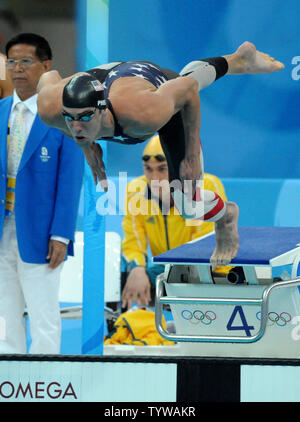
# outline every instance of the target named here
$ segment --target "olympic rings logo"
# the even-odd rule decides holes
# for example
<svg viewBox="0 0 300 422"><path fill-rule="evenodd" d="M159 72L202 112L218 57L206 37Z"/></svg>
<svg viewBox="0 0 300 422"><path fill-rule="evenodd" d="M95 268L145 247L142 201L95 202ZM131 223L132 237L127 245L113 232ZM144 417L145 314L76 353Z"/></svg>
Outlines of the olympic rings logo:
<svg viewBox="0 0 300 422"><path fill-rule="evenodd" d="M292 318L290 314L287 312L282 312L279 314L275 312L269 312L268 315L268 321L267 326L272 326L275 324L281 327L286 325L290 322ZM261 312L257 312L256 316L258 320L261 320Z"/></svg>
<svg viewBox="0 0 300 422"><path fill-rule="evenodd" d="M181 312L182 319L187 320L192 324L196 325L200 323L200 322L205 325L210 325L217 317L215 313L215 312L209 310L205 312L205 313L200 310L196 310L192 313L191 311L186 309Z"/></svg>

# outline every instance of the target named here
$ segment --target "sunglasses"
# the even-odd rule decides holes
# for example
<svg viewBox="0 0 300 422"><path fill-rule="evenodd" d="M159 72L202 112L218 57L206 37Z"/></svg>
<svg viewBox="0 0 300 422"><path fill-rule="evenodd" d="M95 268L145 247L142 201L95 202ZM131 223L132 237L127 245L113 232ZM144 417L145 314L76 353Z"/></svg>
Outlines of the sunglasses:
<svg viewBox="0 0 300 422"><path fill-rule="evenodd" d="M63 111L62 114L65 120L69 122L74 121L90 122L93 118L95 115L95 111L85 112L87 113L82 114L77 117L72 116L69 114Z"/></svg>
<svg viewBox="0 0 300 422"><path fill-rule="evenodd" d="M148 162L151 158L152 157L153 157L159 162L167 161L166 160L165 156L161 154L156 154L158 155L143 155L142 159L144 162Z"/></svg>

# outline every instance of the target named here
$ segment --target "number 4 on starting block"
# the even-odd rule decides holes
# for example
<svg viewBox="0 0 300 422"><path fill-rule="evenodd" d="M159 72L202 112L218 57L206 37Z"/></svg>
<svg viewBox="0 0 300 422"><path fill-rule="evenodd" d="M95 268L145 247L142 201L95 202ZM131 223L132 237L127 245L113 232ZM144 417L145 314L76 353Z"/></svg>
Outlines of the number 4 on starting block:
<svg viewBox="0 0 300 422"><path fill-rule="evenodd" d="M228 331L237 330L244 330L247 336L251 336L251 334L250 330L254 330L254 326L249 326L246 320L246 319L242 306L238 305L237 307L236 305L226 327ZM237 315L238 314L239 314L242 324L243 325L237 325L233 326L233 323Z"/></svg>

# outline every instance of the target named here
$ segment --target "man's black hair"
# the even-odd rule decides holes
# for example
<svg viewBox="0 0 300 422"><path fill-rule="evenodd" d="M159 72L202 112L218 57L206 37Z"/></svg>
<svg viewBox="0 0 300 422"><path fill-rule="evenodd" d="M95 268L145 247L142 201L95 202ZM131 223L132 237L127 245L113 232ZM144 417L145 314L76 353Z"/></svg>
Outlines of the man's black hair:
<svg viewBox="0 0 300 422"><path fill-rule="evenodd" d="M52 60L52 52L48 42L45 38L39 35L32 33L22 33L17 35L8 41L5 48L6 50L6 55L8 58L8 53L10 49L15 45L20 44L25 44L33 46L36 48L36 55L41 61L46 60Z"/></svg>

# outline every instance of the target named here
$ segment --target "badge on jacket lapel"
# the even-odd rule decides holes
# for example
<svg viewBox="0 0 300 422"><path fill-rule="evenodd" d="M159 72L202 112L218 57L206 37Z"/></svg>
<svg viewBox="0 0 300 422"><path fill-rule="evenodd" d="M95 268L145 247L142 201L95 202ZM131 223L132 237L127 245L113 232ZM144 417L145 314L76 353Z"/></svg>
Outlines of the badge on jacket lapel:
<svg viewBox="0 0 300 422"><path fill-rule="evenodd" d="M46 162L51 158L48 154L48 149L46 147L42 147L41 149L41 153L40 157L41 161Z"/></svg>

